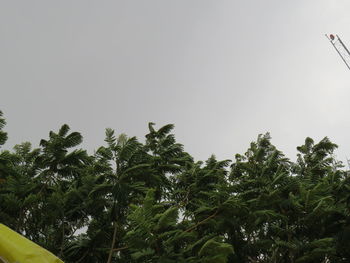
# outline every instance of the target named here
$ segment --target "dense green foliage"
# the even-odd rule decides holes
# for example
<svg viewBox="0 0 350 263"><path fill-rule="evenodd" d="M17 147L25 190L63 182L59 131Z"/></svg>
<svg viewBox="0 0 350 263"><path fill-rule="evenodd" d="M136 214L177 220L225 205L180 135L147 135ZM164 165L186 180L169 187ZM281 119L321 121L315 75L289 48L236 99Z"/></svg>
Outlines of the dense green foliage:
<svg viewBox="0 0 350 263"><path fill-rule="evenodd" d="M40 140L40 147L34 150L28 142L15 146L13 151L1 150L0 155L0 221L62 258L65 262L104 263L108 262L211 263L271 262L275 263L350 262L350 213L349 209L350 193L350 180L348 174L334 158L333 153L337 146L326 138L317 143L308 137L298 149L297 161L293 163L272 145L269 134L261 135L250 146L246 153L236 155L233 161L227 160L219 161L213 155L205 162L194 160L175 139L172 133L173 125L166 125L157 130L151 122L144 143L123 134L116 136L114 130L107 128L105 143L92 155L79 148L83 138L79 132L70 132L69 125L64 125L56 132L51 131L47 139ZM5 121L0 111L0 146L6 142Z"/></svg>

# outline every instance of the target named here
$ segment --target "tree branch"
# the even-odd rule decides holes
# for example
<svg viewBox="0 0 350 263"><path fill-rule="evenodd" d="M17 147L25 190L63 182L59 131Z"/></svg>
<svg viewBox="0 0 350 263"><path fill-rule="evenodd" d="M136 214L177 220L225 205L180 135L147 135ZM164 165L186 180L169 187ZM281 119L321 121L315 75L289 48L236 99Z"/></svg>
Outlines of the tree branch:
<svg viewBox="0 0 350 263"><path fill-rule="evenodd" d="M195 225L186 230L185 231L185 232L189 232L196 228L198 226L204 223L210 219L214 217L218 214L218 210L216 210L216 212L203 220L199 222Z"/></svg>

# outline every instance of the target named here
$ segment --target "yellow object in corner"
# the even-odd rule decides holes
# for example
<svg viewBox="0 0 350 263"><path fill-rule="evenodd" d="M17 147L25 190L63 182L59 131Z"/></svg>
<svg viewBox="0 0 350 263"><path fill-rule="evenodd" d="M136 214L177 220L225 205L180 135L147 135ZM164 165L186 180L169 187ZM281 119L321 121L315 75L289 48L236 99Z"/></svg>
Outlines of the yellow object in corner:
<svg viewBox="0 0 350 263"><path fill-rule="evenodd" d="M64 263L60 259L55 256L50 252L31 241L14 231L2 224L0 224L0 262L9 263Z"/></svg>

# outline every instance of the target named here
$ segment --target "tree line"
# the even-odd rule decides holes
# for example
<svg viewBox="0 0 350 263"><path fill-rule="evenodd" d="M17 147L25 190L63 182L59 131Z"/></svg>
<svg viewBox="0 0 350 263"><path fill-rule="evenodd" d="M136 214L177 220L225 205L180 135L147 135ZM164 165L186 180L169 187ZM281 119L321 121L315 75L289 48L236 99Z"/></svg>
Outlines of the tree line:
<svg viewBox="0 0 350 263"><path fill-rule="evenodd" d="M66 123L56 132L50 131L47 138L41 140L38 148L33 148L29 142L17 145L11 150L0 150L0 221L58 256L67 263L157 262L162 263L259 263L350 262L350 184L349 173L332 154L337 147L327 137L317 142L308 137L299 148L296 162L291 161L271 143L269 133L260 135L243 154L236 154L232 160L217 160L214 155L203 161L196 161L174 137L172 123L157 129L151 122L143 144L136 138L123 134L117 135L113 129L106 129L105 143L91 155L79 147L83 139L79 132L72 132ZM5 119L0 111L0 146L6 142Z"/></svg>

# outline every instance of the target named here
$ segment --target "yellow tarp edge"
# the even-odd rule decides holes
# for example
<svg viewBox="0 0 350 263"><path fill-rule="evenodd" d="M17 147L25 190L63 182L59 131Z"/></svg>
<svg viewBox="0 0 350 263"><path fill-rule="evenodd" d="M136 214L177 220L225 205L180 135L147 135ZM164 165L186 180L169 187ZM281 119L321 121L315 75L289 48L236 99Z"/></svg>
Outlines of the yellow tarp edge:
<svg viewBox="0 0 350 263"><path fill-rule="evenodd" d="M50 252L31 241L14 231L2 224L0 224L0 257L4 259L9 263L64 263L60 259L55 256Z"/></svg>

